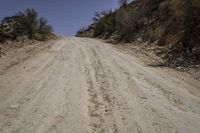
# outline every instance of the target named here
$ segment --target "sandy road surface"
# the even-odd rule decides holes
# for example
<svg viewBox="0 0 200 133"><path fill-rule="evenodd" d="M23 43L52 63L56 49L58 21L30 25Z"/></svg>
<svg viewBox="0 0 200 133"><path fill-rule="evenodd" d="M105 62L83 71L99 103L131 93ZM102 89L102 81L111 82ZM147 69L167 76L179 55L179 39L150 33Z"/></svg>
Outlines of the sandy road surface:
<svg viewBox="0 0 200 133"><path fill-rule="evenodd" d="M75 38L66 38L55 43L50 47L38 53L32 57L10 68L0 75L0 133L200 133L200 83L188 77L176 74L170 74L170 71L166 71L161 68L150 67L144 64L134 57L123 53L109 45L96 40Z"/></svg>

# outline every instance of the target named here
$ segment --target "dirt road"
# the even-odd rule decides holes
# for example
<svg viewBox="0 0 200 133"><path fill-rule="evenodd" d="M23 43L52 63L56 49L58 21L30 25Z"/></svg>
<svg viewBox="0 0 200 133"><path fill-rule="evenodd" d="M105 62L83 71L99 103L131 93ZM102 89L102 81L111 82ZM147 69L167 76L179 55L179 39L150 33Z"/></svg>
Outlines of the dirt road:
<svg viewBox="0 0 200 133"><path fill-rule="evenodd" d="M164 68L154 67L149 66L143 63L138 59L130 55L124 53L109 45L96 40L80 38L66 38L51 45L51 46L20 63L8 69L0 75L0 133L200 133L200 83L188 76L184 76L180 73L176 73Z"/></svg>

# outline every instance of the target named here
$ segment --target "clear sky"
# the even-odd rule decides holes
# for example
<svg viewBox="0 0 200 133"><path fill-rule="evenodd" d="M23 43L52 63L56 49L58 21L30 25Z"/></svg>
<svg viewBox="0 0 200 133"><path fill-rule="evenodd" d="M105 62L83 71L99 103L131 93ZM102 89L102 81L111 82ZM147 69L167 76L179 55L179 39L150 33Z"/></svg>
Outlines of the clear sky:
<svg viewBox="0 0 200 133"><path fill-rule="evenodd" d="M84 26L86 26L92 23L92 17L94 16L94 12L96 11L100 11L108 9L116 9L118 6L118 0L0 0L0 18L1 20L6 16L14 15L16 12L25 10L27 8L33 8L38 11L40 16L46 17L50 24L53 26L55 33L62 35L64 35L73 36L76 32L79 29Z"/></svg>

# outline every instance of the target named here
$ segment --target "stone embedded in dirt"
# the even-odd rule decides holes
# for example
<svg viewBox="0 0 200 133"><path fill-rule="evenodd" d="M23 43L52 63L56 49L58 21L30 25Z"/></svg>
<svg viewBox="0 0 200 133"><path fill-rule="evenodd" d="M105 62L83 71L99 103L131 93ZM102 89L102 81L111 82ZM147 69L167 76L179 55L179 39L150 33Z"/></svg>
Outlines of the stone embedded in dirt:
<svg viewBox="0 0 200 133"><path fill-rule="evenodd" d="M2 46L0 46L0 57L2 53Z"/></svg>
<svg viewBox="0 0 200 133"><path fill-rule="evenodd" d="M10 109L18 109L19 107L19 105L12 105L11 104Z"/></svg>
<svg viewBox="0 0 200 133"><path fill-rule="evenodd" d="M149 99L145 96L140 96L141 99Z"/></svg>

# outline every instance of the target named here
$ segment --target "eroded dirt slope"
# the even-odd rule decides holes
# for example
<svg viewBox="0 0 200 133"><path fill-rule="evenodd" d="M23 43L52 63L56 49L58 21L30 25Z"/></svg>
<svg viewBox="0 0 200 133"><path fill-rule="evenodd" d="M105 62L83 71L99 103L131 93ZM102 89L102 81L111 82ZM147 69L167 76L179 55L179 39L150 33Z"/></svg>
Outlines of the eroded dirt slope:
<svg viewBox="0 0 200 133"><path fill-rule="evenodd" d="M49 47L26 60L8 69L0 75L0 133L143 133L196 133L200 131L200 83L186 75L162 68L152 67L146 65L136 58L130 55L123 53L109 45L96 40L80 38L66 38L56 42Z"/></svg>

